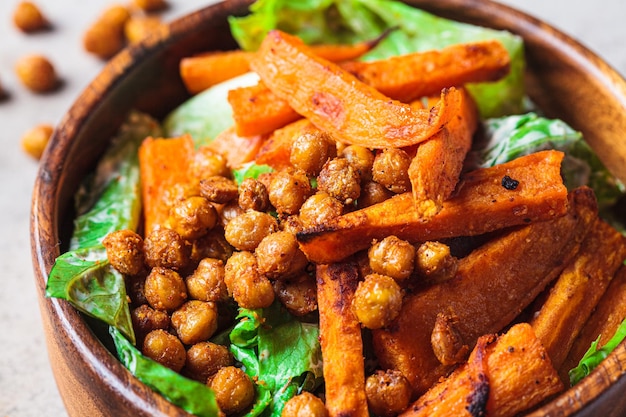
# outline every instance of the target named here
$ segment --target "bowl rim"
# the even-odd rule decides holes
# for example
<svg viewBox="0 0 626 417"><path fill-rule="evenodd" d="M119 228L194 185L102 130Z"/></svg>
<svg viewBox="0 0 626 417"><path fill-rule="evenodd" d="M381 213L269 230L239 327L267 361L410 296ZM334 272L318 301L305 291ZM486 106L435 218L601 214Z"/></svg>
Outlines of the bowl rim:
<svg viewBox="0 0 626 417"><path fill-rule="evenodd" d="M142 394L151 389L137 391L129 388L129 381L142 385L95 336L80 314L65 300L45 297L46 280L56 257L60 255L59 246L59 208L54 197L58 197L59 184L64 176L65 157L72 147L73 138L89 118L91 113L98 105L99 97L108 93L115 87L116 81L134 69L141 58L155 54L184 35L190 26L195 27L215 13L240 8L251 4L253 0L228 0L207 6L175 20L168 24L166 29L134 46L127 48L108 62L100 73L78 97L60 122L42 158L33 189L30 218L31 250L35 280L42 315L49 314L70 341L85 359L85 365L113 386L127 402L138 405L146 410L154 410L155 402L167 401L155 392L156 399L148 399ZM537 30L541 29L542 41L547 42L550 47L565 51L570 58L575 60L586 70L592 73L599 83L609 86L614 96L626 110L626 82L618 72L583 44L557 29L526 13L491 0L442 0L440 7L452 7L456 12L484 18L498 18L498 29L507 29L525 38L536 36ZM623 380L626 373L626 342L622 342L604 362L574 388L565 391L540 408L532 412L527 416L552 415L561 415L566 405L568 412L579 413L601 398L609 387L618 380ZM426 0L404 1L416 7L429 8ZM180 408L173 406L182 415L190 415Z"/></svg>

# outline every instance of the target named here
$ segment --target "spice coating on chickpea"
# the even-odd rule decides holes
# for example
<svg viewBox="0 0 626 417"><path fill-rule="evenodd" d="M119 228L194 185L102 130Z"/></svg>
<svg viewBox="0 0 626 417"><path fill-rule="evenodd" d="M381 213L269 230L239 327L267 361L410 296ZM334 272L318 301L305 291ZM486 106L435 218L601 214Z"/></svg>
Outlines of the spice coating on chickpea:
<svg viewBox="0 0 626 417"><path fill-rule="evenodd" d="M28 1L21 1L15 7L13 15L13 22L17 28L24 32L29 33L49 28L50 26L48 21L40 9L35 3Z"/></svg>
<svg viewBox="0 0 626 417"><path fill-rule="evenodd" d="M381 184L374 181L368 181L362 184L361 192L358 199L357 204L359 209L383 202L393 196L393 193Z"/></svg>
<svg viewBox="0 0 626 417"><path fill-rule="evenodd" d="M208 200L208 201L221 204L227 203L238 198L238 187L234 180L221 176L213 176L211 177L200 179L199 185L200 195Z"/></svg>
<svg viewBox="0 0 626 417"><path fill-rule="evenodd" d="M192 177L198 180L215 176L219 176L230 177L231 172L227 164L226 158L221 154L216 152L207 146L201 146L195 153L189 167L189 172Z"/></svg>
<svg viewBox="0 0 626 417"><path fill-rule="evenodd" d="M305 200L314 193L308 178L303 171L295 171L291 173L285 170L276 173L272 177L269 188L269 199L271 203L276 209L278 213L291 215L292 214L297 214Z"/></svg>
<svg viewBox="0 0 626 417"><path fill-rule="evenodd" d="M324 191L319 191L307 199L302 206L299 213L299 217L303 226L308 227L323 224L343 214L344 208L343 204L341 202Z"/></svg>
<svg viewBox="0 0 626 417"><path fill-rule="evenodd" d="M156 309L169 311L170 312L175 310L181 306L187 298L187 293L185 284L182 278L176 271L161 267L154 267L146 278L144 285L144 294L150 306Z"/></svg>
<svg viewBox="0 0 626 417"><path fill-rule="evenodd" d="M172 313L171 320L172 325L181 341L186 345L190 345L208 340L214 334L217 329L217 308L214 303L195 300L191 300L184 303L182 306Z"/></svg>
<svg viewBox="0 0 626 417"><path fill-rule="evenodd" d="M410 277L414 269L416 249L413 245L392 235L385 238L383 240L372 245L368 251L369 262L372 270L377 273L389 276L399 281L405 280Z"/></svg>
<svg viewBox="0 0 626 417"><path fill-rule="evenodd" d="M215 393L216 400L221 411L228 415L241 412L248 408L254 400L255 394L255 389L254 384L245 372L239 368L232 366L228 366L219 369L209 380L207 384Z"/></svg>
<svg viewBox="0 0 626 417"><path fill-rule="evenodd" d="M403 296L401 289L394 279L384 275L374 273L365 277L363 281L359 282L354 296L353 303L354 312L357 318L362 325L370 329L376 329L381 328L387 325L397 317L401 309Z"/></svg>
<svg viewBox="0 0 626 417"><path fill-rule="evenodd" d="M228 295L227 289L224 280L225 270L223 260L212 258L206 258L201 260L195 271L185 279L188 292L190 298L203 301L223 301L227 299Z"/></svg>
<svg viewBox="0 0 626 417"><path fill-rule="evenodd" d="M372 176L373 180L381 184L394 193L401 193L409 191L411 187L408 171L411 161L411 159L404 150L396 148L387 148L376 155L374 161L372 169Z"/></svg>
<svg viewBox="0 0 626 417"><path fill-rule="evenodd" d="M341 156L347 160L359 173L361 181L370 181L372 177L372 169L375 156L373 152L365 147L358 145L350 145L341 150Z"/></svg>
<svg viewBox="0 0 626 417"><path fill-rule="evenodd" d="M217 212L213 204L203 197L199 196L194 196L186 199L176 204L171 208L167 223L182 239L191 240L199 238L203 236L217 224L218 216Z"/></svg>
<svg viewBox="0 0 626 417"><path fill-rule="evenodd" d="M259 273L256 257L251 252L243 251L234 253L228 260L225 267L225 282L229 293L240 307L251 309L268 307L274 302L275 294L272 285L268 278Z"/></svg>
<svg viewBox="0 0 626 417"><path fill-rule="evenodd" d="M431 344L436 357L444 365L452 365L464 361L469 354L469 346L463 343L458 328L459 318L452 314L445 314L440 312L437 315L431 337Z"/></svg>
<svg viewBox="0 0 626 417"><path fill-rule="evenodd" d="M54 130L53 126L48 124L40 124L29 130L22 136L21 141L22 149L28 154L37 160L40 159L47 145Z"/></svg>
<svg viewBox="0 0 626 417"><path fill-rule="evenodd" d="M367 378L365 389L369 408L375 415L383 417L392 417L404 411L407 407L411 398L412 390L408 381L398 370L389 370L385 371L379 370Z"/></svg>
<svg viewBox="0 0 626 417"><path fill-rule="evenodd" d="M262 182L252 178L246 178L240 184L239 188L238 205L244 210L253 210L263 212L269 208L270 204L269 195L266 187Z"/></svg>
<svg viewBox="0 0 626 417"><path fill-rule="evenodd" d="M299 317L304 316L315 311L318 307L317 302L317 287L314 278L303 272L296 277L286 280L276 281L273 283L275 295L279 300L291 314Z"/></svg>
<svg viewBox="0 0 626 417"><path fill-rule="evenodd" d="M335 142L328 133L317 131L312 132L307 132L297 137L292 144L290 154L290 163L296 168L303 171L308 175L314 176L318 174L326 162L330 159L336 157L336 147Z"/></svg>
<svg viewBox="0 0 626 417"><path fill-rule="evenodd" d="M146 335L143 345L142 352L144 355L169 368L177 372L181 370L185 364L186 358L186 352L184 347L180 340L175 336L162 329L158 329L152 331Z"/></svg>
<svg viewBox="0 0 626 417"><path fill-rule="evenodd" d="M359 197L361 190L359 172L344 158L335 158L328 161L321 170L317 180L318 186L318 190L324 191L344 204L351 204Z"/></svg>
<svg viewBox="0 0 626 417"><path fill-rule="evenodd" d="M151 267L163 267L178 270L182 269L189 263L191 248L189 244L177 233L173 230L161 227L154 230L147 235L144 240L144 245L145 263Z"/></svg>
<svg viewBox="0 0 626 417"><path fill-rule="evenodd" d="M106 249L107 257L112 266L121 273L127 275L136 275L144 269L143 238L138 234L130 230L119 230L110 233L103 239L102 243Z"/></svg>
<svg viewBox="0 0 626 417"><path fill-rule="evenodd" d="M168 330L170 323L170 318L166 311L154 309L147 304L143 304L131 311L131 317L138 345L142 345L146 335L152 331L158 329Z"/></svg>
<svg viewBox="0 0 626 417"><path fill-rule="evenodd" d="M458 259L451 254L449 246L443 243L434 241L429 241L422 244L417 248L415 262L415 268L417 273L431 283L443 282L454 277L458 269Z"/></svg>
<svg viewBox="0 0 626 417"><path fill-rule="evenodd" d="M227 347L207 341L197 343L193 345L188 349L184 371L190 377L203 383L206 383L209 377L215 374L220 368L232 365L235 360Z"/></svg>
<svg viewBox="0 0 626 417"><path fill-rule="evenodd" d="M215 227L202 237L193 241L192 244L190 259L197 265L203 258L213 258L218 259L224 262L233 254L233 248L226 240L224 236L224 230L220 227Z"/></svg>
<svg viewBox="0 0 626 417"><path fill-rule="evenodd" d="M52 63L45 57L41 55L29 55L19 59L16 64L15 69L17 76L24 85L32 91L38 93L42 93L49 92L57 88L59 84L59 80L57 76L56 71Z"/></svg>
<svg viewBox="0 0 626 417"><path fill-rule="evenodd" d="M281 413L281 417L327 417L329 414L323 402L320 398L309 392L303 391L302 393L293 397L287 401Z"/></svg>
<svg viewBox="0 0 626 417"><path fill-rule="evenodd" d="M226 225L225 232L225 238L232 246L240 250L253 251L264 238L271 233L277 231L278 226L276 221L270 214L250 210L233 219Z"/></svg>
<svg viewBox="0 0 626 417"><path fill-rule="evenodd" d="M259 272L271 279L282 279L293 275L300 271L306 266L308 262L304 253L300 250L299 245L294 235L288 232L283 231L279 231L268 235L260 242L255 251Z"/></svg>

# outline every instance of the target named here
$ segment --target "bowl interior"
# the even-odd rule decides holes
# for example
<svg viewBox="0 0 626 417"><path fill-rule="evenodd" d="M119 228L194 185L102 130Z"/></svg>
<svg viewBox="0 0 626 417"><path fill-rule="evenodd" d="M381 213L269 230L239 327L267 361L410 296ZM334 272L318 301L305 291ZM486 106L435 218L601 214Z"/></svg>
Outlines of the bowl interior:
<svg viewBox="0 0 626 417"><path fill-rule="evenodd" d="M226 16L246 14L250 0L232 0L206 8L177 21L155 36L115 57L79 98L60 124L43 158L34 191L31 218L31 242L37 287L51 361L60 392L71 415L186 415L132 377L96 336L102 331L99 325L86 320L64 301L44 298L46 277L58 255L67 248L73 217L73 197L82 178L89 173L130 109L137 108L160 118L188 97L178 74L178 62L182 57L209 50L232 49L236 46L228 31ZM445 17L498 29L507 29L524 37L526 44L528 94L549 116L558 117L579 129L610 170L622 180L626 179L626 82L601 60L578 43L534 18L487 0L409 0L408 3ZM620 393L625 389L626 349L623 343L589 378L532 414L567 415L577 412L581 415L620 415L626 408L626 398Z"/></svg>

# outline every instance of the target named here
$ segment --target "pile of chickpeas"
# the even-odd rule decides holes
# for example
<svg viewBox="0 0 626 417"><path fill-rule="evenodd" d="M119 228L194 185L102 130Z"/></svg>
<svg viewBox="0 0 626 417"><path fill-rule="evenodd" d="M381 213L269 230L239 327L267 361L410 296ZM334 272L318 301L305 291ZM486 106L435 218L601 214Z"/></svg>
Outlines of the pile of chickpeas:
<svg viewBox="0 0 626 417"><path fill-rule="evenodd" d="M207 147L198 148L188 171L189 182L174 185L166 191L163 203L170 213L167 221L142 236L126 229L111 233L103 241L111 264L126 276L138 346L145 355L176 371L210 386L215 391L220 410L226 414L240 413L250 407L255 397L254 383L237 365L227 347L211 342L213 336L232 325L237 307L252 309L268 307L277 300L293 315L304 320L315 320L317 307L315 268L299 248L296 233L304 228L322 224L347 212L380 202L395 194L411 191L407 170L411 159L402 149L386 149L375 152L360 146L340 144L322 131L311 129L295 138L290 151L289 167L236 183L224 157ZM384 327L398 315L405 292L419 280L433 282L444 280L454 275L457 263L448 246L435 241L416 246L390 235L356 256L362 276L354 297L353 311L364 328L374 329ZM366 380L368 402L372 412L382 416L394 415L408 406L411 391L407 381L398 371L376 370ZM321 397L306 393L295 397L287 403L283 415L327 416Z"/></svg>

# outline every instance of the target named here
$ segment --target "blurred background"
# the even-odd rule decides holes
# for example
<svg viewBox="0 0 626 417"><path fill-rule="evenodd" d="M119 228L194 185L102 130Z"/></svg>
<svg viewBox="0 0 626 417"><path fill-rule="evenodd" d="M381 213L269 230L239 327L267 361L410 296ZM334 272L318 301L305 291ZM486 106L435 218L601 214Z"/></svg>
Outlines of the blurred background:
<svg viewBox="0 0 626 417"><path fill-rule="evenodd" d="M114 0L34 0L52 26L48 30L25 34L14 25L12 17L19 0L0 0L0 88L4 93L0 101L0 229L4 237L0 243L0 417L66 416L49 367L33 279L29 237L29 216L31 192L38 168L38 160L24 150L21 137L38 124L56 125L76 98L107 62L85 50L82 41L85 31ZM501 0L500 2L534 15L575 38L604 59L622 74L626 76L626 49L622 46L626 35L626 3L622 0L603 0L594 2L579 0ZM16 62L28 54L42 54L52 63L60 80L60 87L49 93L34 93L22 84L15 71ZM168 0L169 8L149 15L166 22L216 1L206 0Z"/></svg>

